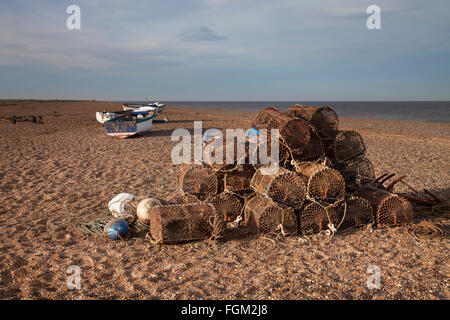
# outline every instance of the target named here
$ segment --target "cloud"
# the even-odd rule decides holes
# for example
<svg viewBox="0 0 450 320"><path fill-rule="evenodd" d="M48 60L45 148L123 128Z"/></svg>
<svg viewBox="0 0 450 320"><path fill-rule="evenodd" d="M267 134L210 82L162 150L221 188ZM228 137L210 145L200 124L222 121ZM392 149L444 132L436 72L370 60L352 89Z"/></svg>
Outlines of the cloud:
<svg viewBox="0 0 450 320"><path fill-rule="evenodd" d="M216 34L211 28L204 26L193 30L184 32L178 35L178 38L184 41L191 41L195 42L200 41L217 41L226 40L227 38L228 37L221 36Z"/></svg>

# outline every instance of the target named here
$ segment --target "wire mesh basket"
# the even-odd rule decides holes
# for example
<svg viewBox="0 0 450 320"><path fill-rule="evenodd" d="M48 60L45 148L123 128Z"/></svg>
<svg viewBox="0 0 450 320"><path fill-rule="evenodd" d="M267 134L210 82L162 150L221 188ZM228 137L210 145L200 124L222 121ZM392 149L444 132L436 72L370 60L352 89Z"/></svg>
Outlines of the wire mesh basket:
<svg viewBox="0 0 450 320"><path fill-rule="evenodd" d="M219 193L219 182L217 176L212 169L206 166L194 164L181 165L178 180L178 184L180 189L184 194L188 194L192 195L196 197L201 201L206 200Z"/></svg>
<svg viewBox="0 0 450 320"><path fill-rule="evenodd" d="M367 199L371 205L374 212L376 224L382 226L397 226L411 223L413 218L413 209L411 203L405 198L390 192L386 190L382 190L367 186L366 186L357 190L356 195Z"/></svg>
<svg viewBox="0 0 450 320"><path fill-rule="evenodd" d="M316 201L322 202L327 205L330 204L335 204L342 201L345 196L345 181L338 171L321 164L313 162L307 162L293 161L292 163L295 169L299 174L306 186L307 197Z"/></svg>
<svg viewBox="0 0 450 320"><path fill-rule="evenodd" d="M217 212L221 214L226 222L231 222L235 221L238 216L241 215L243 208L242 200L239 197L228 192L223 192L211 199L211 202L214 206Z"/></svg>
<svg viewBox="0 0 450 320"><path fill-rule="evenodd" d="M310 106L305 106L298 104L297 104L292 107L288 108L285 113L289 117L302 119L310 122L313 115L317 110L319 108Z"/></svg>
<svg viewBox="0 0 450 320"><path fill-rule="evenodd" d="M256 192L271 198L276 201L295 208L300 208L304 203L306 192L305 184L299 175L295 172L279 167L275 174L267 175L263 175L265 168L261 168L257 170L251 182L252 189Z"/></svg>
<svg viewBox="0 0 450 320"><path fill-rule="evenodd" d="M257 234L258 233L265 234L282 235L284 236L298 234L297 219L294 209L275 202L269 198L261 196L254 196L247 204L245 208L245 224L251 233Z"/></svg>
<svg viewBox="0 0 450 320"><path fill-rule="evenodd" d="M299 229L301 234L306 235L318 233L324 230L327 230L331 224L336 227L339 222L335 208L330 207L326 207L320 204L315 202L311 202L306 205L301 211L299 215Z"/></svg>
<svg viewBox="0 0 450 320"><path fill-rule="evenodd" d="M302 155L294 155L294 159L299 160L306 161L315 160L325 155L324 149L324 145L321 138L313 127L310 127L311 134L310 136L310 140L301 154Z"/></svg>
<svg viewBox="0 0 450 320"><path fill-rule="evenodd" d="M237 167L233 171L225 173L223 178L224 184L224 190L231 192L245 192L251 190L250 184L253 176L255 172L254 166L246 164L247 165L241 165Z"/></svg>
<svg viewBox="0 0 450 320"><path fill-rule="evenodd" d="M347 200L339 205L337 212L337 219L339 222L339 229L344 229L358 227L369 224L373 222L373 211L369 201L361 197L355 196L351 196L350 198L346 199Z"/></svg>
<svg viewBox="0 0 450 320"><path fill-rule="evenodd" d="M201 240L211 238L218 238L222 237L226 227L223 215L219 212L215 210L214 206L210 203L201 203L197 204L185 204L162 206L158 206L154 207L151 214L150 229L151 236L156 243L170 244L187 242L197 240Z"/></svg>
<svg viewBox="0 0 450 320"><path fill-rule="evenodd" d="M310 130L307 122L301 119L291 118L276 108L272 107L271 108L267 108L260 112L253 121L252 126L257 129L267 129L269 134L271 129L279 129L280 137L284 144L294 153L301 154L308 143L310 138Z"/></svg>
<svg viewBox="0 0 450 320"><path fill-rule="evenodd" d="M334 162L339 163L343 163L360 156L364 156L366 149L363 139L360 134L354 131L338 131L334 140L330 143L328 147L327 154Z"/></svg>

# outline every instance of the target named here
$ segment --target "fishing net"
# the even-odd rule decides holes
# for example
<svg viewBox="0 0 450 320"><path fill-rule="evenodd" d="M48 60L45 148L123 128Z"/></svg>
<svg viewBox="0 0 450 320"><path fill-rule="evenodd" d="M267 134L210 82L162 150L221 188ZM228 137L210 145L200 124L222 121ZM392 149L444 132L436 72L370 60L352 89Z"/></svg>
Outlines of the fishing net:
<svg viewBox="0 0 450 320"><path fill-rule="evenodd" d="M178 183L180 188L183 193L193 195L202 201L210 198L215 195L219 193L219 182L217 176L212 169L205 166L194 164L181 165L178 179Z"/></svg>
<svg viewBox="0 0 450 320"><path fill-rule="evenodd" d="M362 156L365 154L366 150L364 142L360 134L354 131L338 131L334 140L330 144L327 151L329 157L334 161L338 163L343 163L360 156Z"/></svg>
<svg viewBox="0 0 450 320"><path fill-rule="evenodd" d="M305 235L317 233L329 229L329 224L335 225L336 227L339 221L337 218L336 210L330 207L328 208L323 206L318 203L313 202L306 205L301 212L299 216L299 229L301 234Z"/></svg>
<svg viewBox="0 0 450 320"><path fill-rule="evenodd" d="M373 222L373 211L369 201L361 197L352 196L344 202L339 205L337 212L337 220L341 222L339 222L339 229L345 229L355 227L359 227Z"/></svg>
<svg viewBox="0 0 450 320"><path fill-rule="evenodd" d="M235 221L238 216L241 215L243 207L241 200L235 195L231 193L227 192L223 192L216 196L211 199L211 202L214 206L217 212L221 214L226 222L231 222Z"/></svg>
<svg viewBox="0 0 450 320"><path fill-rule="evenodd" d="M371 161L365 157L361 156L351 160L350 161L339 166L339 170L344 178L347 186L353 187L358 185L365 184L374 180L375 178L375 172L374 167Z"/></svg>
<svg viewBox="0 0 450 320"><path fill-rule="evenodd" d="M267 170L267 168L261 168L257 170L251 182L251 186L254 191L258 193L269 197L276 201L292 207L298 208L302 206L305 199L306 193L305 185L300 176L296 173L283 168L279 167L276 173L271 175L264 175L262 170Z"/></svg>
<svg viewBox="0 0 450 320"><path fill-rule="evenodd" d="M284 236L296 234L298 233L297 224L297 218L293 208L276 203L270 199L262 196L256 196L248 202L245 208L245 217L246 219L245 224L251 233L271 234Z"/></svg>
<svg viewBox="0 0 450 320"><path fill-rule="evenodd" d="M209 203L200 203L198 204L185 204L179 205L157 206L153 208L151 216L150 228L150 232L154 242L159 243L168 244L179 243L210 238L216 239L222 237L225 229L226 228L223 215L215 209L213 205Z"/></svg>
<svg viewBox="0 0 450 320"><path fill-rule="evenodd" d="M173 194L167 199L167 203L170 204L188 204L199 203L200 201L199 199L192 195L188 194L184 194L180 192L178 192Z"/></svg>
<svg viewBox="0 0 450 320"><path fill-rule="evenodd" d="M267 129L269 135L271 129L278 129L279 131L280 137L284 144L294 153L301 154L306 146L310 138L310 130L307 122L301 119L292 118L272 106L271 108L267 108L260 112L253 121L252 126L257 129Z"/></svg>
<svg viewBox="0 0 450 320"><path fill-rule="evenodd" d="M342 201L345 195L345 181L339 172L324 165L318 163L293 161L292 164L305 184L307 192L307 198L316 201L320 201L326 204L335 204Z"/></svg>
<svg viewBox="0 0 450 320"><path fill-rule="evenodd" d="M242 192L251 190L250 183L255 171L254 167L251 165L245 164L247 165L240 165L234 170L230 172L225 173L223 178L224 184L224 190L232 192Z"/></svg>
<svg viewBox="0 0 450 320"><path fill-rule="evenodd" d="M411 223L413 218L413 209L411 203L405 198L389 192L385 190L381 190L369 187L360 188L355 194L368 200L372 207L375 214L375 221L377 225L384 226L397 226Z"/></svg>

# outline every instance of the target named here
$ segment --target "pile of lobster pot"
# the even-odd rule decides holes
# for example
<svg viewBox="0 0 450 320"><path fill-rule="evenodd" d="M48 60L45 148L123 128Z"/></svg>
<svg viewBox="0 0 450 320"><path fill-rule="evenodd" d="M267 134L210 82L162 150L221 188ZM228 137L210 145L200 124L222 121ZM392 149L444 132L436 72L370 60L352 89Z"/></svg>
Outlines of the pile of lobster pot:
<svg viewBox="0 0 450 320"><path fill-rule="evenodd" d="M271 171L268 165L249 161L252 151L248 143L225 144L222 150L215 150L214 136L204 142L204 162L180 166L178 181L179 191L166 200L149 208L150 234L156 243L177 243L211 238L215 239L223 237L227 228L246 227L251 233L280 236L314 234L322 231L333 234L339 230L370 224L384 226L396 226L412 222L412 207L406 199L376 185L374 167L370 160L365 157L366 149L361 135L354 131L339 130L339 118L330 107L311 107L296 105L283 112L274 107L263 109L253 121L251 131L257 135L265 130L279 129L278 167ZM219 152L227 156L232 147L233 161L227 161L222 164L205 160ZM272 135L265 134L266 147L270 155ZM246 135L247 139L251 139L253 135ZM236 152L240 147L243 152Z"/></svg>

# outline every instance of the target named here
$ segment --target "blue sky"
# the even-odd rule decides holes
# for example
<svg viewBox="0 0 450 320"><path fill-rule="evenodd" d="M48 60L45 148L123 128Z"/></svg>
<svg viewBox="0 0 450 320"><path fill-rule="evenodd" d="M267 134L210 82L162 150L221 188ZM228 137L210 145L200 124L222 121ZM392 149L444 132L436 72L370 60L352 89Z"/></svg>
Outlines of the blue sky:
<svg viewBox="0 0 450 320"><path fill-rule="evenodd" d="M450 100L450 2L446 0L421 1L417 0L312 0L163 0L159 1L79 0L60 1L2 0L0 4L0 99L17 98L40 98L126 100L142 100L146 98L161 100L434 100ZM73 3L81 8L81 30L67 30L66 25L66 8ZM381 30L368 30L366 26L367 7L373 4L381 6Z"/></svg>

